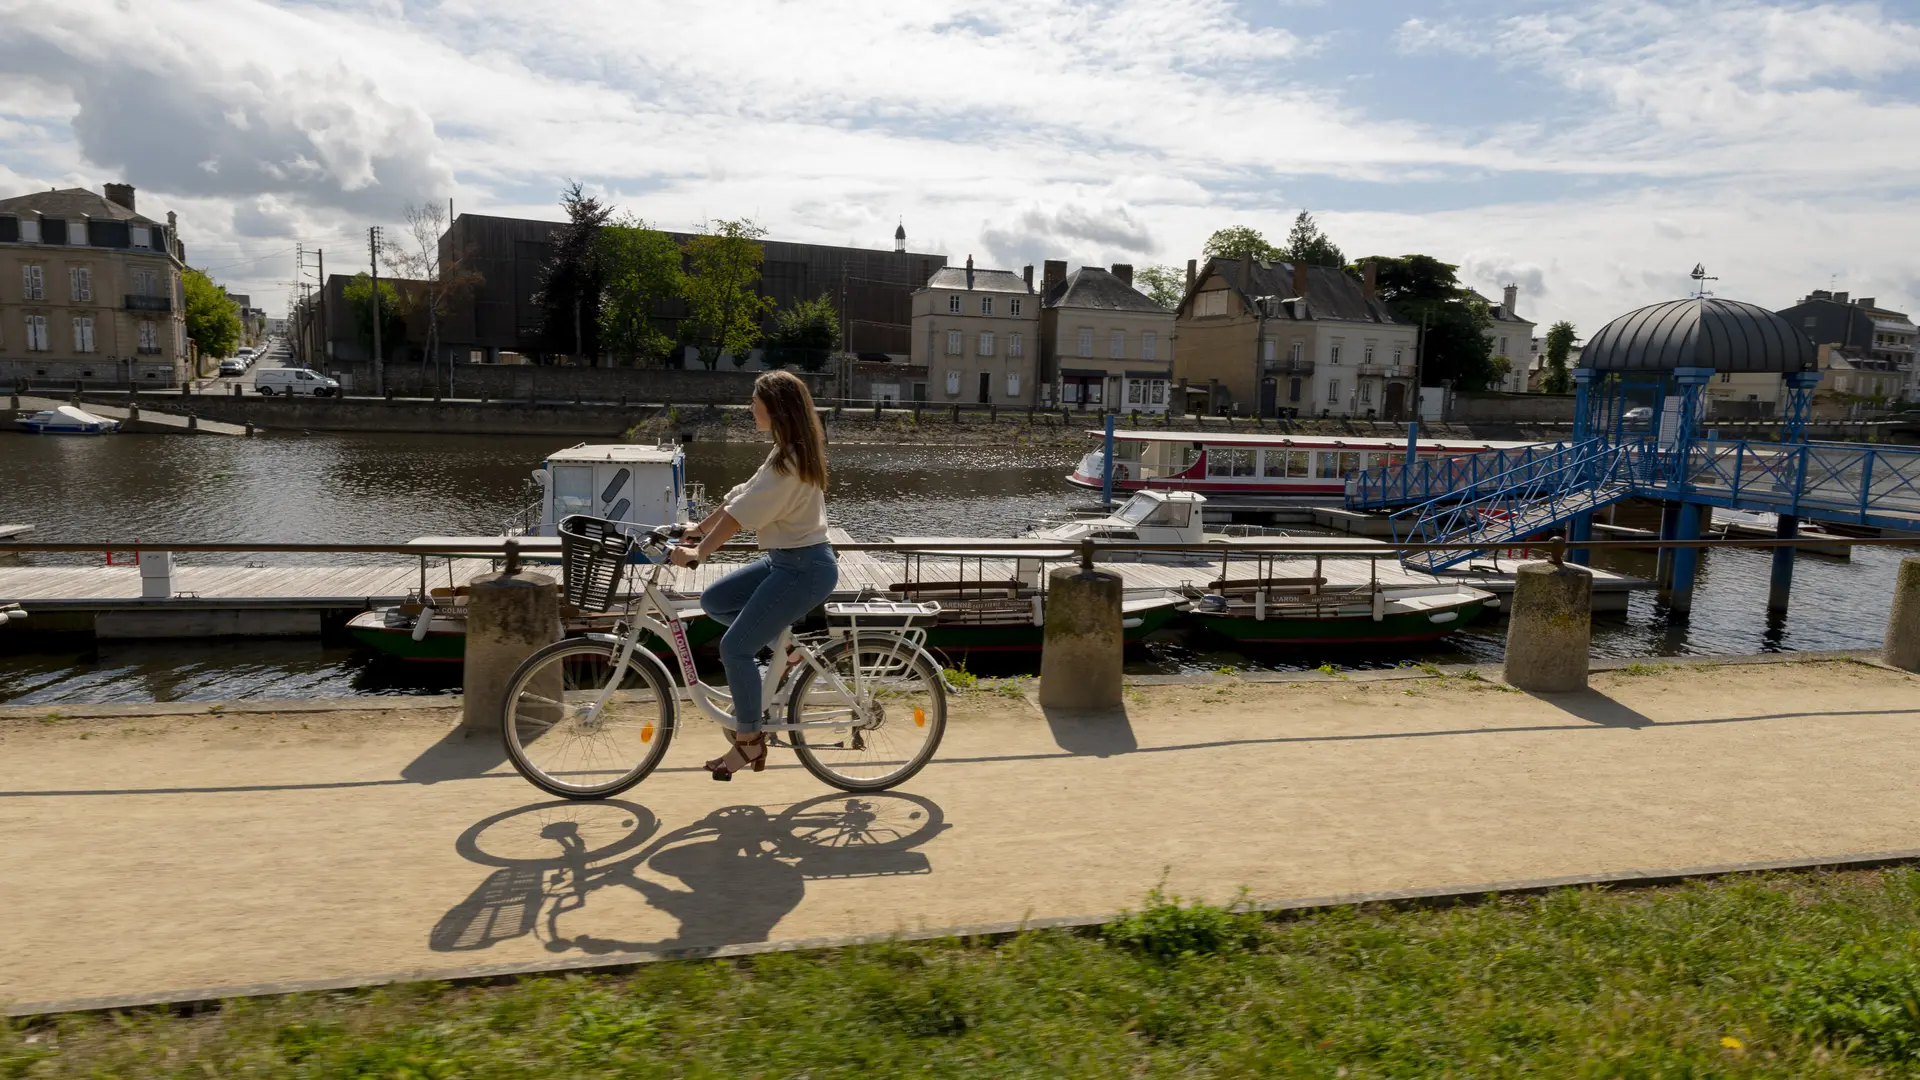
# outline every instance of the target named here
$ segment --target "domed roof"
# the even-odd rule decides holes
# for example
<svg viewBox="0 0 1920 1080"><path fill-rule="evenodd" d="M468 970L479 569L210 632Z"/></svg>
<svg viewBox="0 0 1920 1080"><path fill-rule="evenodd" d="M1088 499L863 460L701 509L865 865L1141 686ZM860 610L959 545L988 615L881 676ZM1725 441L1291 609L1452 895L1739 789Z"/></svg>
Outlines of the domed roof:
<svg viewBox="0 0 1920 1080"><path fill-rule="evenodd" d="M905 239L906 235L903 222L896 227L895 239Z"/></svg>
<svg viewBox="0 0 1920 1080"><path fill-rule="evenodd" d="M1601 371L1666 371L1686 367L1708 368L1721 372L1791 372L1816 369L1818 352L1810 339L1780 316L1756 305L1712 297L1696 297L1646 306L1616 318L1593 335L1581 353L1581 366Z"/></svg>

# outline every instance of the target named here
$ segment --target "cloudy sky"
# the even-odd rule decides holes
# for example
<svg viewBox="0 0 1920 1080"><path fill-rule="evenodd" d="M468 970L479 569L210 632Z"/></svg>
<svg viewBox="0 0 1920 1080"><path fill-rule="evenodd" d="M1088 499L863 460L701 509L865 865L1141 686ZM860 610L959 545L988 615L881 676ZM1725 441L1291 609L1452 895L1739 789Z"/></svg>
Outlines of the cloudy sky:
<svg viewBox="0 0 1920 1080"><path fill-rule="evenodd" d="M1278 239L1298 208L1310 208L1349 255L1427 252L1455 263L1484 292L1518 281L1529 318L1573 320L1585 334L1627 308L1685 294L1696 261L1718 275L1718 294L1779 307L1829 284L1920 310L1920 3L1394 0L979 0L960 6L877 0L576 0L547 5L514 0L0 0L0 197L48 186L135 183L143 212L178 211L191 260L276 313L284 305L296 241L327 249L329 272L364 269L366 225L398 223L405 203L452 198L459 211L551 217L561 183L575 177L642 218L676 229L710 218L752 216L781 239L886 247L903 220L913 249L1011 267L1043 260L1185 264L1215 227L1249 223Z"/></svg>

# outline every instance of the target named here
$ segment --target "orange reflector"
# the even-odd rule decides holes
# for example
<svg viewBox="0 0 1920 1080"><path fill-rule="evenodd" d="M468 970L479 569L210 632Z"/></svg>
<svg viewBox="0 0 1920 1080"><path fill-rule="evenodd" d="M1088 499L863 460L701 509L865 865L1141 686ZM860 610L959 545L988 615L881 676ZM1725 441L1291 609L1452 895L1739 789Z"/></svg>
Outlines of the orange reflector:
<svg viewBox="0 0 1920 1080"><path fill-rule="evenodd" d="M914 721L917 727L924 727L926 723L926 719L924 709L920 707L915 707L913 711Z"/></svg>
<svg viewBox="0 0 1920 1080"><path fill-rule="evenodd" d="M655 729L653 724L649 722L643 725L640 735L642 743L650 743L654 735Z"/></svg>

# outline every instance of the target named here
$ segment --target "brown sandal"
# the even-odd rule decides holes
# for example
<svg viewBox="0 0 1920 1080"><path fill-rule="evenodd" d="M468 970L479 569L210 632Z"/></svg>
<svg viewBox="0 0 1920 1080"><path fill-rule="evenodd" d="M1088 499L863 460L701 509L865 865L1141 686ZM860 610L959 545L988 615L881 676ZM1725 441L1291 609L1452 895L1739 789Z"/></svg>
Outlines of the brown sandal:
<svg viewBox="0 0 1920 1080"><path fill-rule="evenodd" d="M733 737L733 747L724 756L706 762L705 767L715 781L731 781L734 773L750 769L756 773L764 770L767 755L765 733L757 732L746 737L736 733ZM746 751L751 748L758 748L758 753L750 756Z"/></svg>

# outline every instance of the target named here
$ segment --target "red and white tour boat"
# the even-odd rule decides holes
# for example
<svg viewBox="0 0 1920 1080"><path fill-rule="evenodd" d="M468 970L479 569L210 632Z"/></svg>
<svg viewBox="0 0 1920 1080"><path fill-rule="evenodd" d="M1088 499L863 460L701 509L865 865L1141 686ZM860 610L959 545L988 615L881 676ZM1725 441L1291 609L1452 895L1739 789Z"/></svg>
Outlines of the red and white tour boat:
<svg viewBox="0 0 1920 1080"><path fill-rule="evenodd" d="M1114 492L1128 493L1148 488L1198 492L1210 496L1245 496L1274 501L1293 499L1322 501L1344 497L1346 476L1360 470L1400 464L1406 460L1406 438L1162 431L1115 431ZM1421 439L1415 444L1418 458L1456 458L1535 444L1528 441ZM1067 480L1078 487L1100 490L1104 482L1105 454L1099 448L1083 457ZM1089 431L1102 440L1105 432Z"/></svg>

